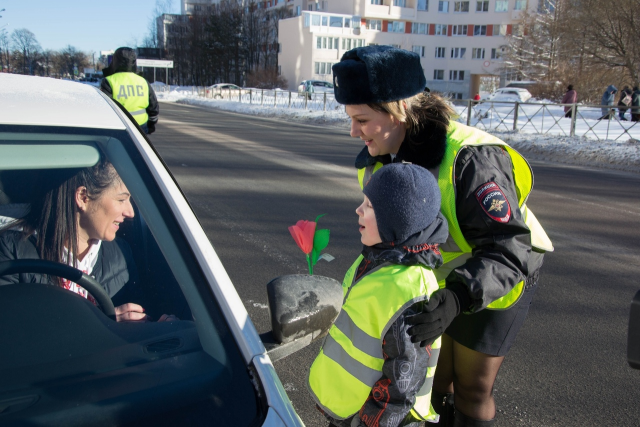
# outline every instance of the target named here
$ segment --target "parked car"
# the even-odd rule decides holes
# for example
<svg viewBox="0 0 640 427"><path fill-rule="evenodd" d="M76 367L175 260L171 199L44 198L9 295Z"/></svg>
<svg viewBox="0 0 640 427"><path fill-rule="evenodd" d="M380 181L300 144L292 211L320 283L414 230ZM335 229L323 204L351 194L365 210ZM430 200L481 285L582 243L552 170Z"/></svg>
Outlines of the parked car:
<svg viewBox="0 0 640 427"><path fill-rule="evenodd" d="M306 96L308 100L313 98L314 94L318 94L329 93L333 94L334 90L333 83L319 80L303 80L298 86L298 92L300 96Z"/></svg>
<svg viewBox="0 0 640 427"><path fill-rule="evenodd" d="M0 286L0 424L4 426L110 426L167 425L302 426L271 363L325 335L339 309L342 296L341 285L318 283L316 276L282 276L291 280L278 288L270 283L267 287L272 318L272 331L259 336L222 264L182 191L148 139L125 109L94 87L48 78L0 74L0 216L0 223L9 228L49 191L104 158L113 165L130 195L133 215L114 221L116 241L123 252L130 247L130 259L125 265L129 281L112 296L94 279L69 265L38 259L20 259L0 262L0 278L18 278L17 282ZM130 323L114 321L114 306L129 302L140 304L153 321L165 314L177 316L170 321ZM52 283L24 283L18 274L56 276L81 285L95 298L96 302ZM322 295L316 308L300 302L325 288L334 300L328 313Z"/></svg>
<svg viewBox="0 0 640 427"><path fill-rule="evenodd" d="M529 101L533 95L526 89L520 88L504 88L500 88L487 97L481 100L478 104L473 107L473 113L475 117L480 119L484 118L488 118L491 113L494 112L507 114L515 108L515 103L518 102L523 103Z"/></svg>
<svg viewBox="0 0 640 427"><path fill-rule="evenodd" d="M214 85L206 87L206 97L211 98L218 99L236 97L241 93L242 88L234 84L226 83L219 83Z"/></svg>

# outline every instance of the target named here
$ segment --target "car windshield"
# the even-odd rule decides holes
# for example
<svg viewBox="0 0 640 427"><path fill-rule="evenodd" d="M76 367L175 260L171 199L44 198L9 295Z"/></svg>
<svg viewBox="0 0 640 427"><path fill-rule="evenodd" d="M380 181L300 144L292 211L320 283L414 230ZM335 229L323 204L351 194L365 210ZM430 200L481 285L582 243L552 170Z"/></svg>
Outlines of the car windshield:
<svg viewBox="0 0 640 427"><path fill-rule="evenodd" d="M205 419L219 425L255 425L264 416L249 372L209 283L198 263L182 224L176 217L161 176L128 131L28 126L0 126L0 250L6 257L8 241L17 248L32 247L39 236L27 235L29 221L15 223L36 211L51 189L102 159L111 163L131 195L132 215L119 225L114 241L103 240L94 265L103 269L96 276L106 288L114 291L109 296L114 306L129 303L139 304L152 321L140 322L115 322L103 314L101 305L90 298L55 285L55 279L32 266L29 272L0 276L6 282L0 288L0 340L5 351L0 352L0 406L4 423L18 420L24 425L39 425L54 418L59 425L82 425L82 419L100 420L107 425L200 425ZM52 212L51 222L56 224L58 211ZM160 321L163 315L172 315L171 321ZM20 236L14 240L6 239L7 235Z"/></svg>

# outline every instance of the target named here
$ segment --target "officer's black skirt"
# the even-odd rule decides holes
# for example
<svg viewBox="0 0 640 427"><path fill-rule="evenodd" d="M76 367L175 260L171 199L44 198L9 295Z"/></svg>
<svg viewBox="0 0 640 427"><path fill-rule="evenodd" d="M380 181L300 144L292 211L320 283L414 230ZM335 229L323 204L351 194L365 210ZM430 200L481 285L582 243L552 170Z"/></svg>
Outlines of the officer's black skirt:
<svg viewBox="0 0 640 427"><path fill-rule="evenodd" d="M537 282L528 283L519 301L512 307L506 310L493 310L485 309L473 314L464 314L457 316L445 332L456 342L468 348L486 354L496 356L506 356L525 320L531 304L534 292L537 287Z"/></svg>

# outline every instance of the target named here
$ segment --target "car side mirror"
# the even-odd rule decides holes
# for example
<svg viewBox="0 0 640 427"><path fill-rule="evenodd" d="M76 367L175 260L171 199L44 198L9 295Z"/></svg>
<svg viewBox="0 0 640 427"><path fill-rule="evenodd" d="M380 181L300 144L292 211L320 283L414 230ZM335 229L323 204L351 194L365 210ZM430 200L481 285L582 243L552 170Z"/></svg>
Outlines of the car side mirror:
<svg viewBox="0 0 640 427"><path fill-rule="evenodd" d="M632 301L631 305L628 330L628 335L627 358L629 365L634 369L640 369L640 289L635 295Z"/></svg>
<svg viewBox="0 0 640 427"><path fill-rule="evenodd" d="M343 294L341 283L334 279L323 276L297 275L286 275L275 278L267 284L268 301L272 331L260 335L271 360L275 361L283 358L305 347L326 335L341 309Z"/></svg>

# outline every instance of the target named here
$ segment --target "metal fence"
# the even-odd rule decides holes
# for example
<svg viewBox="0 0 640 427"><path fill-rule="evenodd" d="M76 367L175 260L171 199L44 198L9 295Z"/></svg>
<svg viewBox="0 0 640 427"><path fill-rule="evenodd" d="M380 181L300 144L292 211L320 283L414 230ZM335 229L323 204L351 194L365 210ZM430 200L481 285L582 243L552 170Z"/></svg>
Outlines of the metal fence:
<svg viewBox="0 0 640 427"><path fill-rule="evenodd" d="M518 102L459 100L451 100L459 116L457 121L489 131L508 131L541 135L551 135L587 138L601 140L640 140L640 124L630 120L632 107L625 110L626 120L619 118L619 109L609 106L585 104L562 104L535 102L522 103ZM324 111L338 110L344 107L337 103L332 93L302 93L286 91L278 89L216 89L192 86L153 86L156 92L167 92L175 91L205 98L224 100L267 107ZM565 115L564 106L570 107L570 114Z"/></svg>

